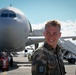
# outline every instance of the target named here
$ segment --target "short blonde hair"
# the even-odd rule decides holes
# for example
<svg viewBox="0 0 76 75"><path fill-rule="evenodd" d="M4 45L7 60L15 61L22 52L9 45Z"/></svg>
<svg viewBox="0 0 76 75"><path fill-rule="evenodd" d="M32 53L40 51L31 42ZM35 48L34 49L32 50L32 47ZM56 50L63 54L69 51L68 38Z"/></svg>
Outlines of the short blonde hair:
<svg viewBox="0 0 76 75"><path fill-rule="evenodd" d="M59 32L61 29L61 24L56 20L50 20L52 21L47 21L47 23L45 25L45 29L49 26L55 26L53 27L58 26L59 28Z"/></svg>

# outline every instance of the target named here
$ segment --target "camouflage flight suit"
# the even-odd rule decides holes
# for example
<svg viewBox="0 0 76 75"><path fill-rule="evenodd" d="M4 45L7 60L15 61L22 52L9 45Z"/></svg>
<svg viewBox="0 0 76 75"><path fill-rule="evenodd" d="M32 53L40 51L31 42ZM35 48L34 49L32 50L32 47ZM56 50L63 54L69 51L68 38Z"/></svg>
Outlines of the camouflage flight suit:
<svg viewBox="0 0 76 75"><path fill-rule="evenodd" d="M44 46L40 48L37 49L33 54L31 58L33 59L31 59L32 61L32 67L31 72L32 70L32 75L65 75L66 72L65 71L64 65L61 57L60 50L59 46L57 45L56 49L55 49L51 47L46 43L44 43Z"/></svg>

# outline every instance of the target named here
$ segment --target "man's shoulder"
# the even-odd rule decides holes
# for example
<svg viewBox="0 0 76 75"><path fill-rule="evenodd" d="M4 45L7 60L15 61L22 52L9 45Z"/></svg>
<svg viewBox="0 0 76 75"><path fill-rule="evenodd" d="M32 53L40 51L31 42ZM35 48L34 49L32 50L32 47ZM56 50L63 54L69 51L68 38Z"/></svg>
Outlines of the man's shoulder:
<svg viewBox="0 0 76 75"><path fill-rule="evenodd" d="M45 63L47 59L47 57L44 50L44 47L40 47L42 48L37 48L35 52L33 53L31 58L33 59L30 59L34 62L40 61Z"/></svg>
<svg viewBox="0 0 76 75"><path fill-rule="evenodd" d="M32 56L38 55L43 53L43 47L41 47L37 48L33 53Z"/></svg>
<svg viewBox="0 0 76 75"><path fill-rule="evenodd" d="M46 52L44 47L40 47L36 49L36 50L32 55L32 59L36 58L37 60L37 58L42 59L45 57L46 57L47 53L48 52Z"/></svg>

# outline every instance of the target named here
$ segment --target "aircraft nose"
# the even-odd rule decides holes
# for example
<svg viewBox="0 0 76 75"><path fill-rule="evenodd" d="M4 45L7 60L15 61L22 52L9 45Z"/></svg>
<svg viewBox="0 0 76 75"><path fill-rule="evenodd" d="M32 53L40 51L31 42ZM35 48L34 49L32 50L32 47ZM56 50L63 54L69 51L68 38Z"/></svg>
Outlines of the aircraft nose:
<svg viewBox="0 0 76 75"><path fill-rule="evenodd" d="M11 41L13 38L15 30L13 26L9 24L7 25L8 24L4 25L0 25L0 38L3 40L10 40L10 38L12 38Z"/></svg>
<svg viewBox="0 0 76 75"><path fill-rule="evenodd" d="M0 32L1 38L8 38L6 37L10 38L10 36L12 29L11 31L10 27L4 27L6 28L2 28L0 31L2 32Z"/></svg>
<svg viewBox="0 0 76 75"><path fill-rule="evenodd" d="M15 41L12 40L15 38L13 32L14 31L10 26L8 27L9 26L0 28L0 44L3 48L3 46L6 47L14 45L11 43Z"/></svg>
<svg viewBox="0 0 76 75"><path fill-rule="evenodd" d="M12 25L10 24L16 22L16 18L0 18L0 25L5 25L3 26L10 25Z"/></svg>

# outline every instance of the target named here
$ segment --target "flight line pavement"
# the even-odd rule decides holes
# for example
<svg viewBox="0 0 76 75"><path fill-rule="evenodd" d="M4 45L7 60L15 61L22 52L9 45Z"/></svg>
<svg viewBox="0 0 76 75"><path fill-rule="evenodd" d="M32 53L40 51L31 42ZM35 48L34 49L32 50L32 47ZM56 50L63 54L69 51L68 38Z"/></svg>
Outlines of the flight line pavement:
<svg viewBox="0 0 76 75"><path fill-rule="evenodd" d="M10 66L9 71L3 71L5 72L0 71L0 75L32 75L31 72L31 62L29 62L27 57L25 57L22 55L18 55L18 57L13 57L14 63L14 65L12 69ZM76 63L74 64L70 64L66 61L64 61L65 67L67 74L65 75L76 75Z"/></svg>

